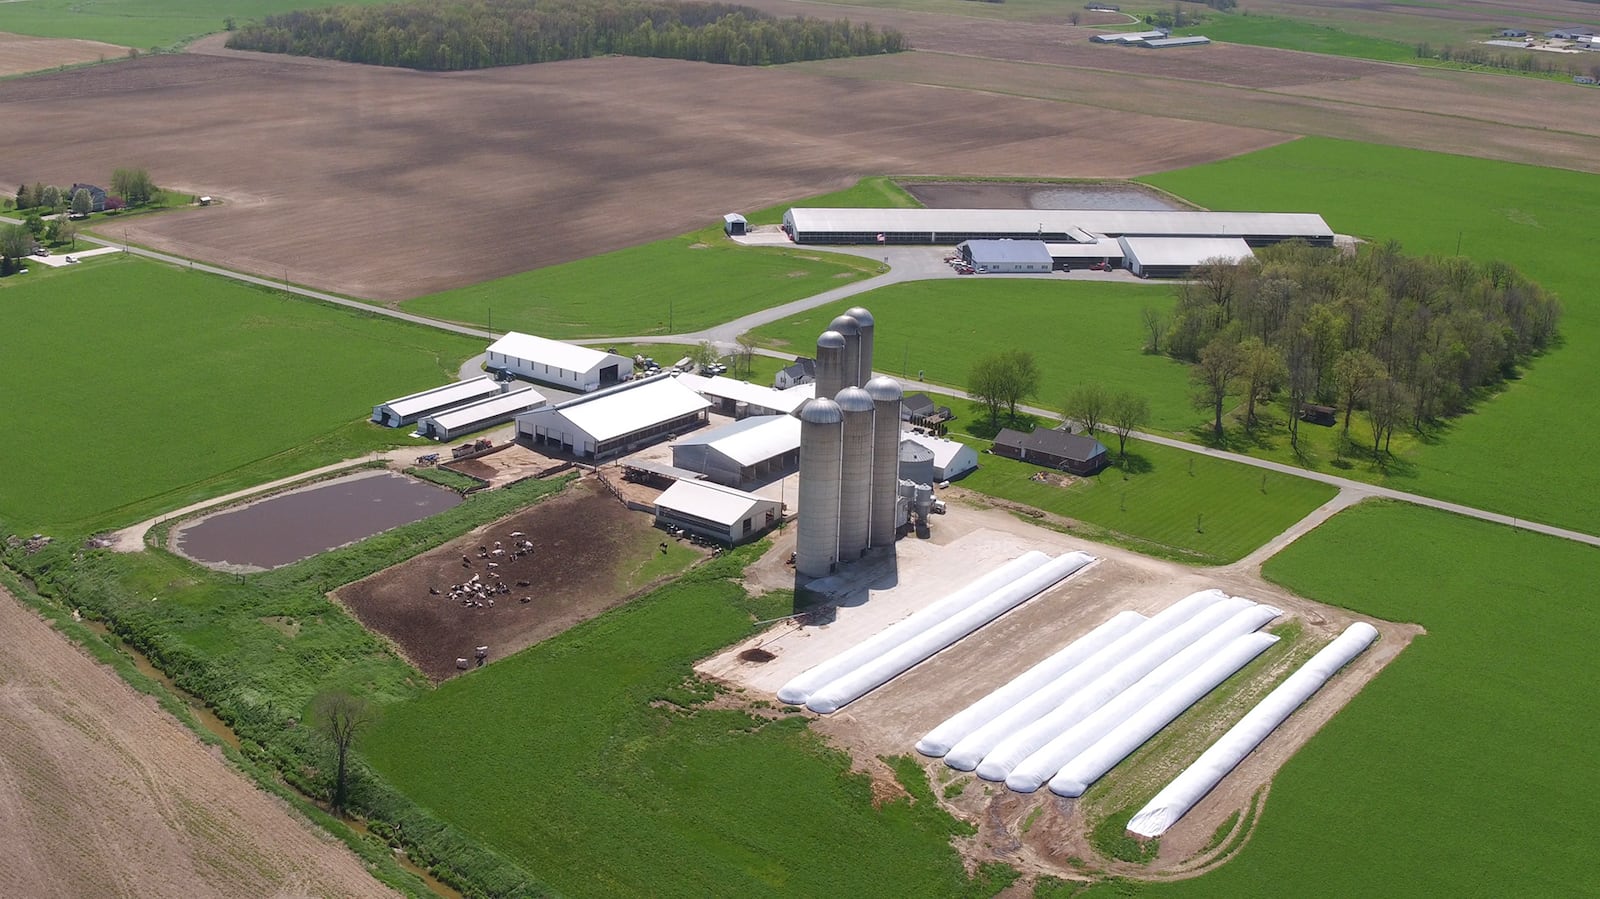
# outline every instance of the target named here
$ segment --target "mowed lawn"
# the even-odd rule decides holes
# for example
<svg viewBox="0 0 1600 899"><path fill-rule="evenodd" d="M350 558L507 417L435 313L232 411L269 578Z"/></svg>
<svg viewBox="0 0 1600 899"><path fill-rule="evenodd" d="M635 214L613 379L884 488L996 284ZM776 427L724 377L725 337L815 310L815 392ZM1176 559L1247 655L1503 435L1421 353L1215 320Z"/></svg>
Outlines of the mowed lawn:
<svg viewBox="0 0 1600 899"><path fill-rule="evenodd" d="M976 277L908 283L887 287L758 328L754 334L767 346L802 355L814 355L816 337L833 318L856 304L870 309L876 321L874 368L881 372L951 386L964 386L975 361L1004 349L1019 348L1033 352L1041 373L1041 385L1032 405L1059 410L1068 392L1080 383L1098 381L1114 391L1134 391L1150 400L1152 430L1180 431L1200 416L1190 404L1187 367L1168 358L1142 352L1146 338L1140 310L1151 305L1167 315L1175 302L1171 284L1120 284L1055 277L1042 280Z"/></svg>
<svg viewBox="0 0 1600 899"><path fill-rule="evenodd" d="M131 258L113 260L0 290L0 379L5 385L8 425L0 435L0 451L7 461L0 487L0 516L8 530L75 532L118 526L192 502L406 441L400 430L380 428L365 421L377 402L454 379L459 362L482 348L480 342L434 330L279 295L212 276Z"/></svg>
<svg viewBox="0 0 1600 899"><path fill-rule="evenodd" d="M723 560L666 588L409 702L392 706L364 741L362 753L375 768L412 798L520 865L563 894L575 896L959 896L971 887L949 840L956 824L928 797L912 805L903 799L876 805L866 776L849 773L849 759L812 733L801 715L768 722L733 710L679 709L710 697L705 688L686 684L694 661L749 633L754 609L740 587L724 578L737 571Z"/></svg>
<svg viewBox="0 0 1600 899"><path fill-rule="evenodd" d="M1319 138L1303 139L1234 159L1143 179L1213 209L1319 212L1335 230L1371 240L1397 239L1412 254L1453 255L1456 251L1479 260L1505 259L1561 297L1566 307L1561 329L1564 345L1537 360L1509 388L1453 422L1413 454L1404 477L1388 479L1389 486L1600 534L1600 467L1593 458L1600 427L1587 412L1588 399L1600 393L1600 367L1593 362L1600 347L1600 306L1593 289L1595 246L1592 211L1600 205L1600 179L1590 174Z"/></svg>
<svg viewBox="0 0 1600 899"><path fill-rule="evenodd" d="M1600 726L1593 709L1600 683L1592 649L1600 618L1592 587L1600 553L1593 547L1407 505L1369 502L1342 513L1268 562L1263 573L1299 593L1385 619L1420 622L1427 630L1288 763L1275 780L1254 836L1237 857L1203 878L1134 889L1126 882L1088 895L1353 897L1574 896L1600 894L1600 879L1586 834L1600 811L1600 789L1594 761Z"/></svg>
<svg viewBox="0 0 1600 899"><path fill-rule="evenodd" d="M1121 543L1139 551L1195 564L1226 564L1242 558L1336 495L1336 487L1141 441L1131 441L1126 477L1120 468L1107 468L1094 477L1076 479L1068 486L1031 480L1040 467L990 454L980 455L980 468L960 481L959 486L1078 520L1110 533L1086 535ZM1115 456L1118 446L1113 434L1098 435ZM981 452L990 442L968 439Z"/></svg>

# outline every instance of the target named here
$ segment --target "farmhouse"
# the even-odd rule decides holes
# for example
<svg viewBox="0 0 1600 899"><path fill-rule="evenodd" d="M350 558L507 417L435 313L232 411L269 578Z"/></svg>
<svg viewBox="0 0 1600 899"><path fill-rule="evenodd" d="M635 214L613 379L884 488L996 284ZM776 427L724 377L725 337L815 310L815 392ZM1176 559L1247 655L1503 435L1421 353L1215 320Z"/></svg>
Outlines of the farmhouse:
<svg viewBox="0 0 1600 899"><path fill-rule="evenodd" d="M441 441L447 441L509 421L520 414L547 404L547 399L530 385L518 388L477 401L429 414L419 421L417 431L420 435Z"/></svg>
<svg viewBox="0 0 1600 899"><path fill-rule="evenodd" d="M975 239L962 242L957 248L964 261L975 268L994 273L1039 273L1050 272L1054 266L1052 258L1043 241L1003 239L999 240Z"/></svg>
<svg viewBox="0 0 1600 899"><path fill-rule="evenodd" d="M774 388L778 390L786 390L793 387L815 382L816 368L815 360L808 357L797 357L794 363L778 371L774 377Z"/></svg>
<svg viewBox="0 0 1600 899"><path fill-rule="evenodd" d="M911 431L904 435L903 442L911 442L932 453L932 474L935 481L954 480L978 468L978 453L966 443Z"/></svg>
<svg viewBox="0 0 1600 899"><path fill-rule="evenodd" d="M903 396L901 410L902 420L921 427L937 427L953 418L952 410L947 406L938 405L925 394L920 392Z"/></svg>
<svg viewBox="0 0 1600 899"><path fill-rule="evenodd" d="M1038 428L1027 434L1006 427L994 439L993 450L995 454L1025 462L1068 471L1080 475L1092 475L1103 469L1109 462L1109 454L1105 445L1091 437L1072 434L1068 431Z"/></svg>
<svg viewBox="0 0 1600 899"><path fill-rule="evenodd" d="M872 208L817 208L793 207L784 214L784 229L797 244L847 244L952 245L975 239L1041 240L1049 243L1091 243L1102 237L1230 237L1242 239L1252 246L1263 246L1289 240L1301 240L1316 246L1332 246L1334 233L1320 215L1305 213L1254 213L1177 210L1076 210Z"/></svg>
<svg viewBox="0 0 1600 899"><path fill-rule="evenodd" d="M1211 260L1238 263L1255 257L1247 241L1240 238L1184 239L1122 237L1120 241L1124 253L1126 266L1132 273L1141 277L1168 278L1185 278L1193 269Z"/></svg>
<svg viewBox="0 0 1600 899"><path fill-rule="evenodd" d="M102 212L106 210L107 193L103 188L90 184L74 183L71 188L68 197L75 196L78 190L86 190L89 196L91 212Z"/></svg>
<svg viewBox="0 0 1600 899"><path fill-rule="evenodd" d="M492 371L505 371L520 377L582 392L592 391L627 380L632 375L633 361L624 356L517 332L510 332L488 347L487 368Z"/></svg>
<svg viewBox="0 0 1600 899"><path fill-rule="evenodd" d="M670 376L662 375L616 386L558 404L538 408L516 417L516 438L591 460L606 460L703 424L710 402Z"/></svg>
<svg viewBox="0 0 1600 899"><path fill-rule="evenodd" d="M474 402L494 396L501 392L500 385L488 377L479 377L411 394L374 406L371 421L389 427L400 427L417 421L423 417L452 407Z"/></svg>
<svg viewBox="0 0 1600 899"><path fill-rule="evenodd" d="M708 480L731 487L742 487L791 473L798 468L801 424L799 419L791 415L781 414L749 417L721 427L688 435L674 442L672 448L673 467L705 475Z"/></svg>
<svg viewBox="0 0 1600 899"><path fill-rule="evenodd" d="M703 481L678 480L656 499L656 521L658 526L681 528L711 539L731 544L737 544L754 540L781 520L783 510L779 502L728 487Z"/></svg>
<svg viewBox="0 0 1600 899"><path fill-rule="evenodd" d="M708 377L686 373L678 376L679 382L711 401L713 412L735 418L791 413L803 403L814 396L815 384L804 384L781 390L721 376Z"/></svg>

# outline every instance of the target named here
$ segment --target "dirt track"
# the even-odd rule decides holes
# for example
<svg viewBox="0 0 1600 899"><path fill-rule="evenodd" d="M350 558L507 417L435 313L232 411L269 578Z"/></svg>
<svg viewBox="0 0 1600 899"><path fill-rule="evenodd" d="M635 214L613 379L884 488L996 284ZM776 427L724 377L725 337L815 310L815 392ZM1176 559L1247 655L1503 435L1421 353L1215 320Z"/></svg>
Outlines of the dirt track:
<svg viewBox="0 0 1600 899"><path fill-rule="evenodd" d="M79 651L6 592L0 595L0 760L0 895L11 897L137 896L142 897L342 897L391 895L346 848L314 830L274 798L262 793L153 703Z"/></svg>

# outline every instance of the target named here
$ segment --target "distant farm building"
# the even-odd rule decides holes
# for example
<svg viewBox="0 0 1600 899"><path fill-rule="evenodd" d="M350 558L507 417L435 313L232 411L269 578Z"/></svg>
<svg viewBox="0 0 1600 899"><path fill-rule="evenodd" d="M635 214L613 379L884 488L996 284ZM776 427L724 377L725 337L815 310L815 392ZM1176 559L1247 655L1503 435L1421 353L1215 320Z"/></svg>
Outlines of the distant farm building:
<svg viewBox="0 0 1600 899"><path fill-rule="evenodd" d="M958 245L957 250L965 262L974 267L993 273L1047 273L1053 269L1053 260L1043 241L1003 239L999 240L974 239L965 241Z"/></svg>
<svg viewBox="0 0 1600 899"><path fill-rule="evenodd" d="M690 374L681 374L678 381L711 401L713 412L735 418L791 413L807 400L814 396L815 388L813 384L804 384L781 390L721 376L708 377Z"/></svg>
<svg viewBox="0 0 1600 899"><path fill-rule="evenodd" d="M744 487L791 473L798 468L801 424L799 419L790 415L765 415L748 418L717 428L694 433L674 441L672 448L673 467L704 475L706 479L731 487Z"/></svg>
<svg viewBox="0 0 1600 899"><path fill-rule="evenodd" d="M873 244L914 245L954 245L971 240L1043 241L1047 244L1096 243L1102 238L1135 237L1239 238L1256 247L1297 239L1315 246L1333 246L1334 233L1320 215L1305 213L1212 212L1183 210L1063 210L880 208L794 208L784 214L784 228L795 243L826 245Z"/></svg>
<svg viewBox="0 0 1600 899"><path fill-rule="evenodd" d="M490 377L479 377L415 393L374 406L371 418L373 422L392 428L412 424L425 416L457 406L481 400L501 394L501 386Z"/></svg>
<svg viewBox="0 0 1600 899"><path fill-rule="evenodd" d="M1109 462L1109 453L1105 445L1092 437L1072 434L1068 431L1037 428L1030 434L1007 428L1001 430L994 439L992 451L997 455L1085 476L1092 475L1103 469Z"/></svg>
<svg viewBox="0 0 1600 899"><path fill-rule="evenodd" d="M620 355L518 332L510 332L488 347L487 368L492 371L504 371L520 377L580 392L589 392L627 380L633 373L633 360Z"/></svg>
<svg viewBox="0 0 1600 899"><path fill-rule="evenodd" d="M1200 35L1168 37L1149 39L1139 42L1138 45L1146 48L1159 49L1206 45L1211 43L1210 38Z"/></svg>
<svg viewBox="0 0 1600 899"><path fill-rule="evenodd" d="M1154 39L1167 38L1168 32L1159 30L1102 34L1095 35L1090 38L1091 42L1109 44L1130 45Z"/></svg>
<svg viewBox="0 0 1600 899"><path fill-rule="evenodd" d="M517 439L590 460L610 459L704 424L710 402L671 376L664 375L630 382L565 402L533 410L516 418Z"/></svg>
<svg viewBox="0 0 1600 899"><path fill-rule="evenodd" d="M807 357L797 357L794 363L778 371L774 377L774 389L784 390L814 382L816 375L816 364L814 359Z"/></svg>
<svg viewBox="0 0 1600 899"><path fill-rule="evenodd" d="M1120 6L1111 4L1099 3L1088 3L1084 8L1089 11L1112 12L1120 12Z"/></svg>
<svg viewBox="0 0 1600 899"><path fill-rule="evenodd" d="M748 223L746 219L743 215L735 213L729 213L723 217L725 233L730 236L744 236L748 230Z"/></svg>
<svg viewBox="0 0 1600 899"><path fill-rule="evenodd" d="M1118 239L1103 237L1083 243L1050 243L1045 246L1055 266L1063 270L1083 268L1101 262L1120 268L1123 262L1123 252Z"/></svg>
<svg viewBox="0 0 1600 899"><path fill-rule="evenodd" d="M965 443L944 438L913 432L903 434L903 441L910 441L933 453L932 472L934 480L941 481L954 480L978 468L979 463L977 451Z"/></svg>
<svg viewBox="0 0 1600 899"><path fill-rule="evenodd" d="M548 400L531 386L522 386L498 395L430 414L419 421L416 433L440 441L447 441L510 421L518 415L545 405Z"/></svg>
<svg viewBox="0 0 1600 899"><path fill-rule="evenodd" d="M1121 241L1128 270L1137 276L1151 278L1182 278L1203 264L1215 260L1236 263L1254 258L1254 254L1247 242L1240 238L1184 239L1123 237Z"/></svg>
<svg viewBox="0 0 1600 899"><path fill-rule="evenodd" d="M1586 37L1591 37L1600 34L1600 30L1586 26L1568 26L1544 33L1546 37L1551 39L1576 41Z"/></svg>
<svg viewBox="0 0 1600 899"><path fill-rule="evenodd" d="M1529 36L1529 32L1525 29L1504 29L1499 32L1500 37L1513 38L1525 38Z"/></svg>
<svg viewBox="0 0 1600 899"><path fill-rule="evenodd" d="M678 480L656 499L656 521L659 526L677 527L710 539L730 544L738 544L754 540L781 520L783 508L779 502L724 486L703 481Z"/></svg>

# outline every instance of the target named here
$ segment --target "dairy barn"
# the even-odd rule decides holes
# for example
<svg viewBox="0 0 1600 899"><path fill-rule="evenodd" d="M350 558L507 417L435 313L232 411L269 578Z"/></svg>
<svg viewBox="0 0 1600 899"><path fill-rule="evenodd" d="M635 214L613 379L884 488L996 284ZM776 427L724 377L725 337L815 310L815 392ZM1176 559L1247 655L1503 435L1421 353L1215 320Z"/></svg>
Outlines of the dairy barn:
<svg viewBox="0 0 1600 899"><path fill-rule="evenodd" d="M577 392L589 392L626 381L633 375L633 360L620 355L518 332L509 332L488 347L486 366L490 371L504 371L521 378L549 384Z"/></svg>
<svg viewBox="0 0 1600 899"><path fill-rule="evenodd" d="M642 380L632 381L554 405L542 407L516 417L517 439L596 462L613 458L705 424L710 401L666 374Z"/></svg>
<svg viewBox="0 0 1600 899"><path fill-rule="evenodd" d="M411 394L374 406L371 422L394 428L414 423L428 415L495 396L501 393L501 386L490 377L478 377Z"/></svg>
<svg viewBox="0 0 1600 899"><path fill-rule="evenodd" d="M864 244L911 245L956 245L964 241L1005 239L1043 241L1048 244L1095 243L1103 238L1134 237L1239 238L1254 248L1297 239L1314 246L1332 247L1335 234L1320 215L1308 213L1274 213L1153 210L1035 210L1027 209L817 208L793 207L785 213L783 227L793 241L800 244L835 245Z"/></svg>

